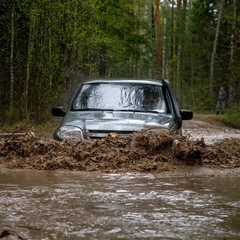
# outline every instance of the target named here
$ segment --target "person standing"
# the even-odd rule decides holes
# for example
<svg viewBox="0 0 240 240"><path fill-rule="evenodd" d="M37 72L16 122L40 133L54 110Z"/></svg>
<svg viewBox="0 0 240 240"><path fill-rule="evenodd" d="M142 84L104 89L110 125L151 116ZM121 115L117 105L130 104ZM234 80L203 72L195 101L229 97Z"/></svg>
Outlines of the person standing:
<svg viewBox="0 0 240 240"><path fill-rule="evenodd" d="M226 91L225 91L223 86L220 86L219 92L218 93L218 97L216 109L216 113L217 115L221 112L223 114L224 114L225 108L225 103L227 94Z"/></svg>

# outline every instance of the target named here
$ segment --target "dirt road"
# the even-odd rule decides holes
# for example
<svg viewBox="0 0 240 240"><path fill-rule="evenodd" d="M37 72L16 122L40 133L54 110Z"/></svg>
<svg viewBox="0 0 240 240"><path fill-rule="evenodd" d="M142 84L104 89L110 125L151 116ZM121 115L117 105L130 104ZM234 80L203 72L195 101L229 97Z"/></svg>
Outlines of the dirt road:
<svg viewBox="0 0 240 240"><path fill-rule="evenodd" d="M203 138L205 143L208 144L212 144L220 140L223 140L229 138L240 138L240 129L236 129L228 127L221 125L212 124L208 122L194 119L195 120L187 121L183 121L183 135L188 135L192 136L193 139L199 139Z"/></svg>
<svg viewBox="0 0 240 240"><path fill-rule="evenodd" d="M240 130L215 125L197 120L183 122L183 136L173 136L166 133L161 134L154 132L141 132L126 136L120 136L116 135L107 137L101 140L85 141L71 141L59 142L51 140L44 140L36 136L30 132L23 136L16 137L11 139L4 139L0 141L0 167L5 168L19 169L24 168L28 169L51 170L63 169L67 170L113 172L153 172L174 171L177 169L192 166L197 166L210 168L229 169L240 167Z"/></svg>

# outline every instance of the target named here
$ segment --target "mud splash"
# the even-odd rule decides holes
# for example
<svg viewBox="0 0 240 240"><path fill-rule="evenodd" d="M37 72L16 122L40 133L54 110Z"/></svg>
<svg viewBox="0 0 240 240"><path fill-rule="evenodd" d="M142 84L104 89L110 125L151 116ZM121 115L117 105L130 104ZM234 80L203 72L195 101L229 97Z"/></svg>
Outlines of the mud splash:
<svg viewBox="0 0 240 240"><path fill-rule="evenodd" d="M53 170L62 169L83 171L120 172L150 172L154 173L166 171L173 171L180 167L197 165L206 167L223 169L240 167L240 139L226 139L210 145L206 145L203 139L199 140L194 140L189 136L181 136L175 137L165 133L161 135L151 132L143 132L125 136L111 135L104 139L84 142L69 140L61 143L53 140L46 141L34 135L34 133L30 132L21 137L17 137L9 139L4 139L0 141L0 165L2 168L21 169Z"/></svg>

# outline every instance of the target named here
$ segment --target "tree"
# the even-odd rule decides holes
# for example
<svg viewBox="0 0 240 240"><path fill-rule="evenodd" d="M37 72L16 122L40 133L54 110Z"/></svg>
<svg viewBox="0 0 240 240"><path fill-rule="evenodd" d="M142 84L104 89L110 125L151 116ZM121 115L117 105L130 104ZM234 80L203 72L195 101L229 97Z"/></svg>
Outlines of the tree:
<svg viewBox="0 0 240 240"><path fill-rule="evenodd" d="M218 40L219 35L220 25L222 19L222 15L223 9L224 0L220 0L219 3L218 13L217 20L217 26L216 26L214 42L213 47L211 58L210 67L210 92L213 92L213 86L214 70L214 64L216 52Z"/></svg>

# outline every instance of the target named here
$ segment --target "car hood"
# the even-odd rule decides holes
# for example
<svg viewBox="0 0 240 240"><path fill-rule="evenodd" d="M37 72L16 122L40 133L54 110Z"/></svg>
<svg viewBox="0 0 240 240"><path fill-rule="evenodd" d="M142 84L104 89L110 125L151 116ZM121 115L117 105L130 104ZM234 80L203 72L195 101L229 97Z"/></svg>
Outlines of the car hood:
<svg viewBox="0 0 240 240"><path fill-rule="evenodd" d="M117 132L124 131L128 132L139 131L150 128L161 128L159 127L169 128L173 124L173 120L172 115L169 115L160 113L138 112L133 112L103 111L99 111L95 112L68 112L64 119L64 122L62 122L62 125L72 125L77 126L87 131L93 131Z"/></svg>

